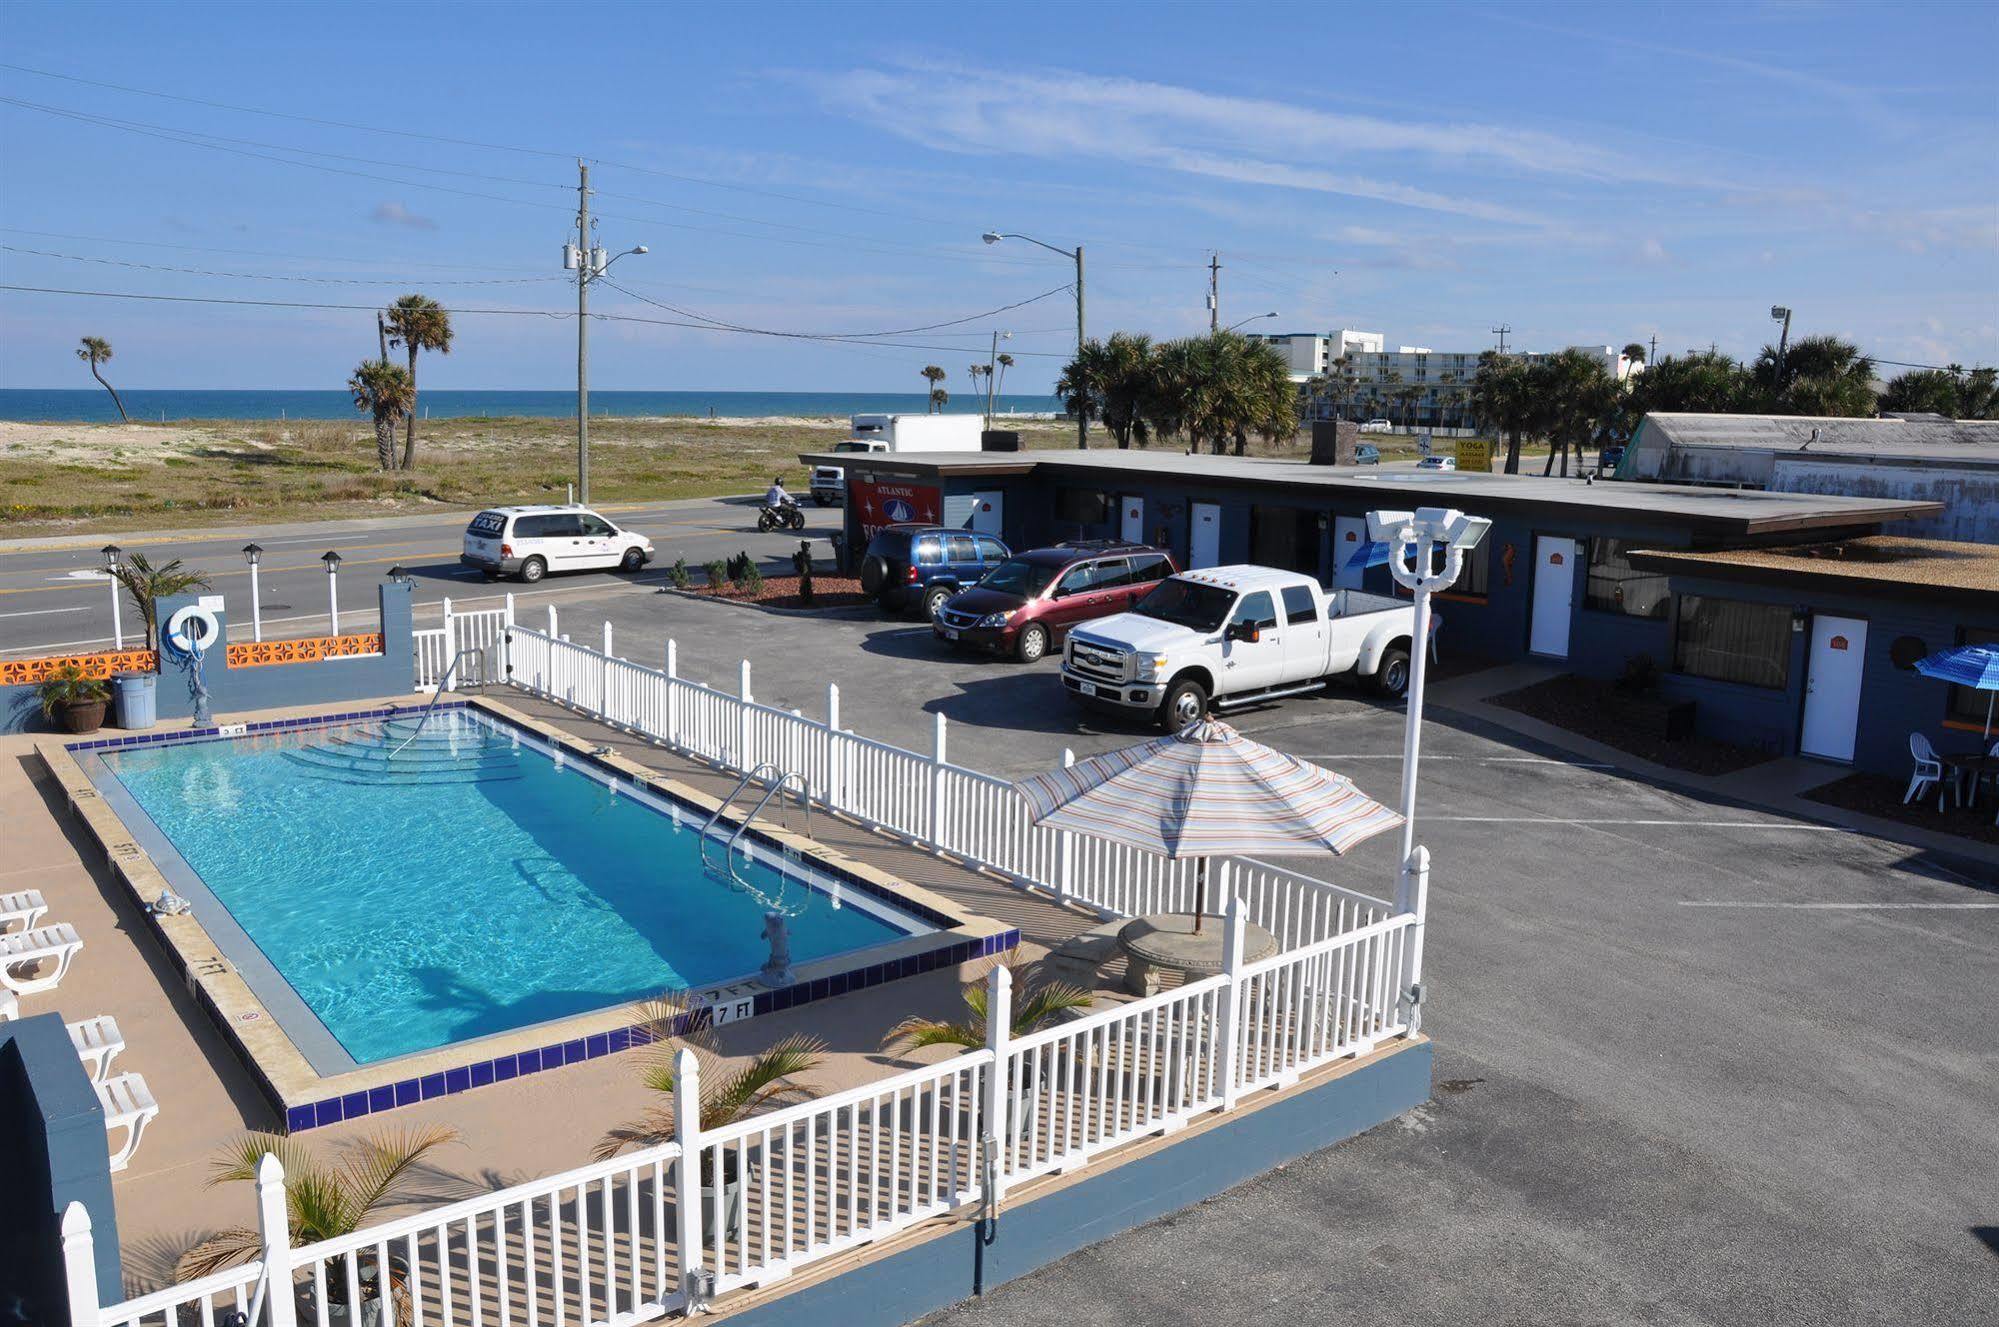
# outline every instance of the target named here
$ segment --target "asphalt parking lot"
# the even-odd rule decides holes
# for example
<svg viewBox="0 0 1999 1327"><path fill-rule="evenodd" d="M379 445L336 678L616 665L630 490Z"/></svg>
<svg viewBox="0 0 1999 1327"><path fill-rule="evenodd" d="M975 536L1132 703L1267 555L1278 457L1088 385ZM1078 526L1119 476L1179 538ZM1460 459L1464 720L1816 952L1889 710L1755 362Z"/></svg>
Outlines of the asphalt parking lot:
<svg viewBox="0 0 1999 1327"><path fill-rule="evenodd" d="M1999 1018L1999 888L1981 868L1831 827L1704 801L1441 715L1426 734L1419 824L1435 861L1425 1029L1437 1038L1437 1099L1419 1112L1193 1209L1086 1251L937 1319L941 1323L1242 1321L1249 1309L1276 1322L1990 1323L1999 1273ZM608 615L620 655L656 662L673 635L684 675L732 689L747 655L758 700L822 714L828 681L841 685L843 726L922 751L943 712L952 761L1010 776L1151 735L1078 714L1060 693L1052 663L1031 669L946 651L917 623L858 614L798 619L623 587L563 607L562 630L593 641ZM1354 690L1238 715L1250 734L1349 774L1374 796L1392 801L1399 777L1402 712ZM1378 893L1391 889L1393 844L1379 839L1344 860L1290 863Z"/></svg>

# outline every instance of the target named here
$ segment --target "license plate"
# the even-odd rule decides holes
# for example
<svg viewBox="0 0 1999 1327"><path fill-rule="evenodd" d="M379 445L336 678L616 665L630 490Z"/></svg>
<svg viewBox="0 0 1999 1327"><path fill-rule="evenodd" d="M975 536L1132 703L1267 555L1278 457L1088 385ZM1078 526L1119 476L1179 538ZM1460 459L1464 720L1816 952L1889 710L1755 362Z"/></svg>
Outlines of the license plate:
<svg viewBox="0 0 1999 1327"><path fill-rule="evenodd" d="M1078 688L1079 693L1086 696L1094 696L1098 694L1098 689L1095 684L1084 681L1078 681Z"/></svg>
<svg viewBox="0 0 1999 1327"><path fill-rule="evenodd" d="M954 628L945 627L940 629L940 633L943 638L950 641L957 641L960 637L960 631Z"/></svg>

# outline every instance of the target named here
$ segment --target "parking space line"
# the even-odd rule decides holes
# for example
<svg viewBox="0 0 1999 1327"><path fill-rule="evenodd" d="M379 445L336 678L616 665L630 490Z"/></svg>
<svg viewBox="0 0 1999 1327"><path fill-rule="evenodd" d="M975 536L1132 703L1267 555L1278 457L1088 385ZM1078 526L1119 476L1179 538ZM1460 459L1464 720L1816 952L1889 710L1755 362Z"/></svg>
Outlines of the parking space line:
<svg viewBox="0 0 1999 1327"><path fill-rule="evenodd" d="M1759 829L1850 834L1860 832L1847 827L1807 823L1665 819L1569 818L1519 816L1469 816L1421 815L1420 820L1431 822L1568 825L1589 828L1612 826L1626 826Z"/></svg>
<svg viewBox="0 0 1999 1327"><path fill-rule="evenodd" d="M1708 908L1749 908L1799 910L1999 910L1999 902L1941 903L1899 902L1879 903L1857 902L1791 902L1757 901L1681 900L1678 906Z"/></svg>
<svg viewBox="0 0 1999 1327"><path fill-rule="evenodd" d="M1529 757L1490 757L1455 755L1424 754L1421 758L1423 762L1442 761L1455 761L1477 763L1542 764L1584 769L1614 769L1614 765L1603 762L1575 761L1557 758ZM1333 753L1304 755L1299 758L1315 761L1357 760L1403 760L1402 752L1386 753Z"/></svg>

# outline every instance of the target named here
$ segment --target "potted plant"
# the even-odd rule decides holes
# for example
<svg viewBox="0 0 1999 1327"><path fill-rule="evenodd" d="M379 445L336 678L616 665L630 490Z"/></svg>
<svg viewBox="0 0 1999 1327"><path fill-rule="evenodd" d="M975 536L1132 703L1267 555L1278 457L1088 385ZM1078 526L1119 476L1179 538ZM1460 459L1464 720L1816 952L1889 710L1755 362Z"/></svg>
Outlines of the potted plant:
<svg viewBox="0 0 1999 1327"><path fill-rule="evenodd" d="M375 1210L398 1197L407 1178L428 1152L456 1138L454 1130L434 1128L404 1133L386 1132L353 1141L340 1162L328 1163L291 1136L260 1133L248 1134L214 1158L208 1185L255 1181L258 1166L266 1154L275 1155L284 1169L290 1243L295 1248L348 1234L362 1227ZM353 1303L344 1269L329 1265L325 1279L325 1305L317 1304L312 1281L304 1270L295 1291L300 1322L348 1323L371 1327L384 1320L380 1267L363 1260L356 1270L360 1303ZM256 1229L236 1228L218 1232L190 1248L178 1261L178 1275L194 1279L259 1257L263 1243ZM391 1256L387 1270L395 1321L409 1320L406 1260Z"/></svg>
<svg viewBox="0 0 1999 1327"><path fill-rule="evenodd" d="M107 680L88 676L79 665L68 664L60 667L39 685L40 706L44 718L59 724L64 731L74 734L92 733L102 726L110 694Z"/></svg>
<svg viewBox="0 0 1999 1327"><path fill-rule="evenodd" d="M700 1069L700 1125L704 1130L724 1127L769 1109L811 1098L811 1091L791 1080L816 1068L824 1060L825 1042L799 1033L787 1037L737 1064L721 1054L709 1010L692 1007L683 993L669 993L639 1006L641 1037L652 1046L639 1071L642 1083L664 1099L636 1119L607 1131L593 1150L593 1159L605 1160L629 1148L659 1145L678 1137L673 1103L678 1083L676 1061L680 1048L695 1053ZM702 1149L700 1165L701 1195L704 1211L711 1211L720 1185L724 1227L733 1227L740 1210L743 1178L736 1149Z"/></svg>
<svg viewBox="0 0 1999 1327"><path fill-rule="evenodd" d="M947 1045L975 1051L988 1045L989 985L983 976L962 986L961 994L967 1017L953 1022L913 1015L889 1031L882 1044L884 1050L899 1054L927 1046ZM1032 973L1018 980L1010 1018L1010 1035L1018 1038L1089 1008L1095 999L1091 993L1070 984L1043 979ZM1020 1076L1010 1090L1010 1136L1018 1140L1027 1126L1026 1103L1035 1088L1036 1060L1030 1057L1022 1061ZM1019 970L1012 957L1000 961Z"/></svg>

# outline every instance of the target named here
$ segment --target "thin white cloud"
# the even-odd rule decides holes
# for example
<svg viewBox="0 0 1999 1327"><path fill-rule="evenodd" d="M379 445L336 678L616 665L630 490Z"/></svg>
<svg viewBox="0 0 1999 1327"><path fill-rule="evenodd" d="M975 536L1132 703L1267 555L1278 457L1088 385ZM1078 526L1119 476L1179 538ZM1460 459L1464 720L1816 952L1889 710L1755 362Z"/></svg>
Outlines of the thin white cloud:
<svg viewBox="0 0 1999 1327"><path fill-rule="evenodd" d="M1531 129L1491 123L1401 120L1325 110L1267 99L1221 95L1165 83L1062 71L1023 73L914 62L795 77L818 90L827 108L936 149L962 153L1131 162L1212 178L1348 196L1499 223L1538 224L1539 218L1519 208L1461 191L1446 192L1386 177L1395 162L1418 156L1431 165L1509 177L1567 177L1614 184L1647 183L1712 189L1718 182L1605 147Z"/></svg>
<svg viewBox="0 0 1999 1327"><path fill-rule="evenodd" d="M422 230L434 230L438 228L435 220L415 213L401 202L392 200L379 203L371 214L372 219L379 224L393 225Z"/></svg>

